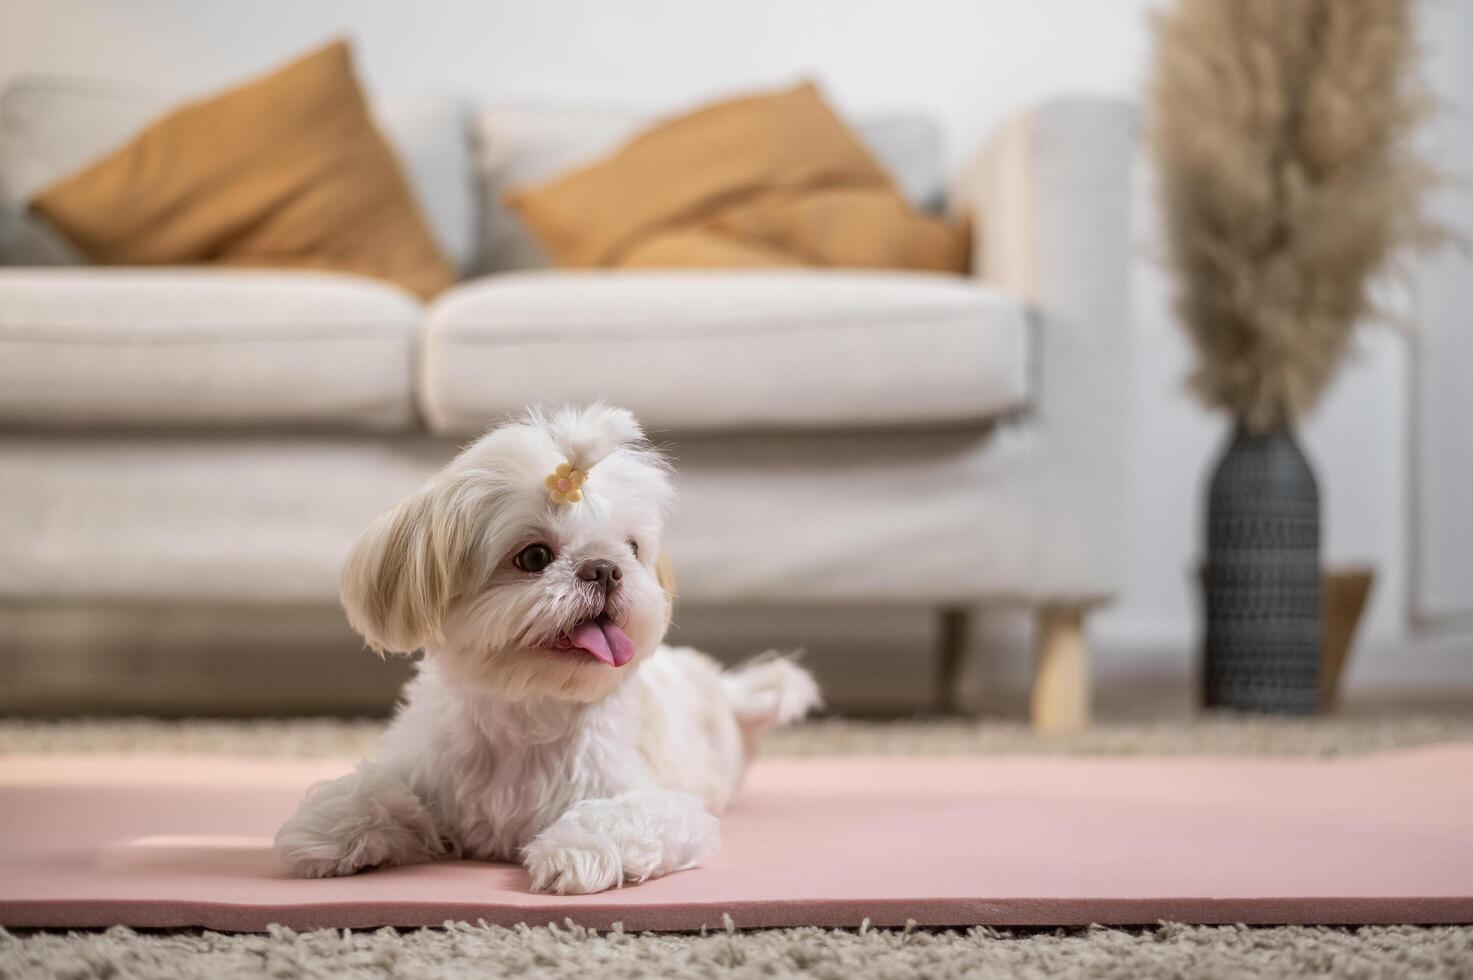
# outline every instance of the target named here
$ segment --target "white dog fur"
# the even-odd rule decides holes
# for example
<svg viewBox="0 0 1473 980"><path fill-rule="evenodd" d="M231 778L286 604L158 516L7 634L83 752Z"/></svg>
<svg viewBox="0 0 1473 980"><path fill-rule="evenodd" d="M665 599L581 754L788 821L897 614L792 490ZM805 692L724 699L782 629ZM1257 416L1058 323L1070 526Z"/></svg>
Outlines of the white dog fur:
<svg viewBox="0 0 1473 980"><path fill-rule="evenodd" d="M801 717L819 702L811 675L784 659L766 659L728 673L697 651L661 646L669 621L672 585L661 573L661 533L673 496L669 470L628 411L597 405L528 415L488 432L417 493L374 522L354 547L343 571L342 599L352 625L380 652L426 651L376 759L361 763L354 773L314 786L275 840L291 870L307 878L350 874L369 867L424 862L447 856L523 861L534 889L562 893L594 892L696 866L719 848L718 814L731 802L763 730ZM555 504L544 481L564 461L588 474L581 501ZM606 639L596 653L570 645L570 635L588 636L591 621Z"/></svg>

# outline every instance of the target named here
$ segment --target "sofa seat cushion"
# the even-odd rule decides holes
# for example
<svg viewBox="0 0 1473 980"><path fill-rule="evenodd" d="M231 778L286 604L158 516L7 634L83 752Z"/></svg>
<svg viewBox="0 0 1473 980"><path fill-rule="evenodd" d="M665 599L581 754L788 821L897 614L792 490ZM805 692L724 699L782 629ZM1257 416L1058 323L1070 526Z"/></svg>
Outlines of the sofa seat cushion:
<svg viewBox="0 0 1473 980"><path fill-rule="evenodd" d="M0 424L98 426L300 425L384 430L408 428L415 421L411 387L414 343L423 308L404 291L369 279L329 273L185 269L0 269Z"/></svg>
<svg viewBox="0 0 1473 980"><path fill-rule="evenodd" d="M604 399L631 409L649 428L682 431L839 428L982 421L1025 404L1028 333L1024 309L1014 298L953 276L897 272L729 271L711 272L531 272L487 277L461 285L440 297L429 309L421 361L421 410L433 431L458 435L477 433L494 417L529 404Z"/></svg>

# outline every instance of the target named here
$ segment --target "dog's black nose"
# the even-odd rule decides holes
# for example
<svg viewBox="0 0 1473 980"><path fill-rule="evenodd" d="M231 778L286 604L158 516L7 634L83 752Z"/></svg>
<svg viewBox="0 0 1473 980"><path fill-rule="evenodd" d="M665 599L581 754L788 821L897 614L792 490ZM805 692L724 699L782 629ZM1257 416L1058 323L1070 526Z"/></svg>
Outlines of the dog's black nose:
<svg viewBox="0 0 1473 980"><path fill-rule="evenodd" d="M611 592L622 576L622 572L615 562L607 559L592 559L583 562L579 567L577 573L580 578L587 581L597 581L606 595Z"/></svg>

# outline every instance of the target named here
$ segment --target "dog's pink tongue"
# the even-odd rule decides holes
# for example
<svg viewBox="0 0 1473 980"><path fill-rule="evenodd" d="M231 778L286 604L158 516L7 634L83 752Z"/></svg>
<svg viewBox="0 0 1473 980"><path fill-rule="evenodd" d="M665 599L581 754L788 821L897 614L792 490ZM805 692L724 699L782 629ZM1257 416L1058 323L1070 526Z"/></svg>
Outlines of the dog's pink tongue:
<svg viewBox="0 0 1473 980"><path fill-rule="evenodd" d="M584 650L600 661L615 667L622 667L632 659L634 654L634 645L625 633L608 617L601 616L596 619L583 622L577 625L570 631L569 639L573 646Z"/></svg>

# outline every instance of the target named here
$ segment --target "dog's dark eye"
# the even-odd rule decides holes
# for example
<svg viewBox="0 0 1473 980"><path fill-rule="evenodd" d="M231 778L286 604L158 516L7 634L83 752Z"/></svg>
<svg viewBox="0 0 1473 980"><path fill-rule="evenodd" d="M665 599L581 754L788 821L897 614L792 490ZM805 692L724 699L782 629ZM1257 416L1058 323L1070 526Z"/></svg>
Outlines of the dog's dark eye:
<svg viewBox="0 0 1473 980"><path fill-rule="evenodd" d="M554 561L555 556L552 551L546 544L536 543L525 548L515 556L514 563L522 570L531 573L539 573Z"/></svg>
<svg viewBox="0 0 1473 980"><path fill-rule="evenodd" d="M639 550L638 543L632 538L627 541L633 555L637 559L639 556Z"/></svg>

